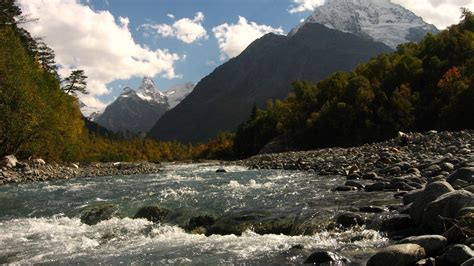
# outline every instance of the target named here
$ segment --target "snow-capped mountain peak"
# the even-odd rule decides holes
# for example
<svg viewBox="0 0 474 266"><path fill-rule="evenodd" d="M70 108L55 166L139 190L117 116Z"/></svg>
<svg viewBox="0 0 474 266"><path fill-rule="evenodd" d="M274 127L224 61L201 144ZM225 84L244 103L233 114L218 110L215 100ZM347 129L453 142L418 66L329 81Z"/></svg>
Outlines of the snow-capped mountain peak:
<svg viewBox="0 0 474 266"><path fill-rule="evenodd" d="M423 19L412 12L399 5L393 3L389 0L327 0L325 4L316 8L312 15L290 32L289 36L296 34L301 27L308 23L318 23L330 28L371 38L376 41L381 42L394 49L400 44L408 42L419 41L427 32L438 32L435 26L425 23Z"/></svg>
<svg viewBox="0 0 474 266"><path fill-rule="evenodd" d="M166 98L164 94L160 91L157 88L153 80L149 77L144 77L139 87L136 91L137 96L146 101L161 103L165 103L166 102Z"/></svg>

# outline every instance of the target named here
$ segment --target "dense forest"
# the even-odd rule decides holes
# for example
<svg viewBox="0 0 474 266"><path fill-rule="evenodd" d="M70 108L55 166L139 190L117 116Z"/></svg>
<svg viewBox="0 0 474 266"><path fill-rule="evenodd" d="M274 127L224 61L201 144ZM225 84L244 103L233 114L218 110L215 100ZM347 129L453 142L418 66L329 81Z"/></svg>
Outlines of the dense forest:
<svg viewBox="0 0 474 266"><path fill-rule="evenodd" d="M474 128L474 14L467 10L463 10L462 21L437 35L428 34L419 44L410 43L399 46L396 52L381 55L357 67L352 73L336 73L315 85L300 80L294 83L294 89L285 100L269 102L265 110L253 109L250 119L240 126L236 134L234 149L238 156L245 157L258 153L267 143L277 138L282 149L311 149L332 146L350 146L377 141L393 137L400 131L453 130Z"/></svg>
<svg viewBox="0 0 474 266"><path fill-rule="evenodd" d="M86 75L82 70L74 70L70 76L63 79L59 77L54 59L54 52L43 40L34 38L20 26L25 23L34 23L34 19L24 16L14 0L0 1L0 156L14 154L21 158L38 157L57 162L72 161L90 162L95 161L134 161L138 160L165 161L200 159L228 158L233 144L231 136L225 134L206 144L194 146L171 142L158 143L151 140L123 138L101 133L97 126L82 117L76 93L87 93Z"/></svg>

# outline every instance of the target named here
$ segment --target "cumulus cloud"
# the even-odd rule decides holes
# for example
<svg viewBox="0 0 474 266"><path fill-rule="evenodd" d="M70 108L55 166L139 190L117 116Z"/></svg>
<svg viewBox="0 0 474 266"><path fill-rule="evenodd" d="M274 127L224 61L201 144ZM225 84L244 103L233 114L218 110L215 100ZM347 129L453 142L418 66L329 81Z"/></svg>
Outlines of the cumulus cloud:
<svg viewBox="0 0 474 266"><path fill-rule="evenodd" d="M69 75L70 71L77 68L84 69L88 77L88 89L92 95L86 96L81 96L81 100L92 107L104 107L104 103L97 100L97 96L108 94L107 84L115 80L129 79L134 76L155 76L160 74L164 77L170 79L178 77L175 73L174 62L180 59L178 55L162 49L154 50L136 43L128 27L129 19L124 17L115 18L109 11L94 11L90 7L83 5L77 0L18 0L24 12L40 20L25 26L34 36L41 37L56 51L56 60L60 67L60 75L65 76Z"/></svg>
<svg viewBox="0 0 474 266"><path fill-rule="evenodd" d="M437 26L438 28L443 29L450 25L458 23L460 19L461 13L460 8L463 7L469 8L470 10L474 10L474 2L471 0L418 0L414 1L410 0L392 0L393 3L399 4L412 11L416 14L422 17L426 21Z"/></svg>
<svg viewBox="0 0 474 266"><path fill-rule="evenodd" d="M436 25L438 28L443 29L450 25L458 23L461 15L460 7L465 7L474 10L474 0L398 0L391 0L391 2L398 4L410 10L422 18L429 23ZM287 11L291 13L296 13L314 10L317 7L324 4L326 0L290 0L293 3Z"/></svg>
<svg viewBox="0 0 474 266"><path fill-rule="evenodd" d="M144 24L139 27L146 30L147 32L154 31L153 33L163 37L174 37L183 42L188 44L192 43L201 39L207 39L208 37L206 29L201 25L204 20L204 14L199 11L193 19L187 18L183 18L176 21L171 25L169 24ZM167 14L168 17L174 20L175 16L171 14Z"/></svg>
<svg viewBox="0 0 474 266"><path fill-rule="evenodd" d="M223 60L237 56L250 44L255 40L268 33L284 34L283 28L276 28L266 25L260 25L254 22L248 22L246 18L240 16L237 24L228 24L226 23L213 28L213 32L215 37L218 41L219 48L221 53L220 59Z"/></svg>
<svg viewBox="0 0 474 266"><path fill-rule="evenodd" d="M324 4L325 2L325 0L292 0L293 4L288 11L291 13L296 13L308 11L312 11L313 10L317 7Z"/></svg>

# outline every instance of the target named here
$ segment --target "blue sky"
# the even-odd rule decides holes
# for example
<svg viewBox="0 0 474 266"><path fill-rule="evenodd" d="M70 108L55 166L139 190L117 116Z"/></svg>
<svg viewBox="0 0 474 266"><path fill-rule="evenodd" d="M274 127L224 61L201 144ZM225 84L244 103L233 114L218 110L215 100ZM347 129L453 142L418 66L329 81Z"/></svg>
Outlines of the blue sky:
<svg viewBox="0 0 474 266"><path fill-rule="evenodd" d="M291 3L285 0L210 0L206 1L186 0L140 0L136 1L124 0L91 0L90 5L99 10L108 10L115 16L129 17L130 21L130 29L136 42L147 45L152 49L165 48L180 55L186 55L186 59L175 63L176 73L183 77L171 80L159 76L155 76L155 83L163 90L173 85L190 81L195 84L206 75L212 72L215 67L223 63L221 59L217 41L212 32L212 28L225 23L237 23L240 15L250 21L271 26L275 28L282 28L286 33L302 19L309 15L310 11L297 14L290 14L287 10ZM143 30L137 29L141 25L148 23L161 24L170 24L174 21L166 15L173 14L177 19L186 18L193 18L197 12L202 12L205 16L202 26L208 31L208 40L202 39L191 44L187 44L175 38L169 38L158 36L151 36L145 37ZM135 87L140 83L139 78L133 78L127 81L118 81L111 84L115 89L125 85ZM107 96L103 97L107 101Z"/></svg>
<svg viewBox="0 0 474 266"><path fill-rule="evenodd" d="M79 68L84 69L89 77L89 85L90 95L80 97L87 105L98 107L102 107L114 100L125 86L136 88L144 75L152 76L160 89L164 90L174 85L189 82L196 83L218 66L239 53L252 41L269 32L285 34L310 14L315 7L322 4L325 0L18 0L24 12L40 20L26 28L35 36L42 37L56 51L57 61L60 65L60 74L66 76L72 69ZM460 6L474 8L473 0L391 0L411 10L429 22L441 28L459 21Z"/></svg>

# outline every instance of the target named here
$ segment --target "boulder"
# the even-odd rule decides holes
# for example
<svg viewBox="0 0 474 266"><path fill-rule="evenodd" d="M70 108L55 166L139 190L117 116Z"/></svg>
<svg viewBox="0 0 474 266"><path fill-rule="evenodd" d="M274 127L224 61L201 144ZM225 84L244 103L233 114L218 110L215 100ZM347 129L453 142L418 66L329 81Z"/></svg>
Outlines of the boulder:
<svg viewBox="0 0 474 266"><path fill-rule="evenodd" d="M460 179L469 183L474 183L474 167L469 167L465 168L461 168L456 171L447 178L447 181L451 184L455 182L456 180Z"/></svg>
<svg viewBox="0 0 474 266"><path fill-rule="evenodd" d="M472 258L462 263L461 266L470 266L474 265L474 258Z"/></svg>
<svg viewBox="0 0 474 266"><path fill-rule="evenodd" d="M429 255L435 255L446 246L447 246L448 242L446 238L444 236L438 235L424 235L422 236L416 236L405 238L400 241L399 240L399 244L417 244L424 248L428 256Z"/></svg>
<svg viewBox="0 0 474 266"><path fill-rule="evenodd" d="M439 261L441 265L460 265L473 258L474 256L474 252L468 247L464 245L460 244L449 246L446 250L439 258Z"/></svg>
<svg viewBox="0 0 474 266"><path fill-rule="evenodd" d="M229 212L220 218L208 228L208 234L228 235L232 234L240 236L244 232L247 230L252 230L256 233L261 235L268 234L280 234L289 235L291 234L295 219L295 215L287 215L283 214L275 215L267 212L261 211L244 210L242 211Z"/></svg>
<svg viewBox="0 0 474 266"><path fill-rule="evenodd" d="M367 263L367 266L406 266L410 266L414 264L420 260L426 257L426 254L424 248L416 244L401 244L397 245L393 245L381 250L371 257Z"/></svg>
<svg viewBox="0 0 474 266"><path fill-rule="evenodd" d="M458 212L462 209L468 207L474 207L474 194L464 190L460 190L458 191L454 191L443 195L427 205L423 214L422 227L425 228L434 233L443 233L451 227L452 223L445 219L455 218Z"/></svg>
<svg viewBox="0 0 474 266"><path fill-rule="evenodd" d="M134 219L146 219L150 221L155 223L159 223L163 221L168 215L170 211L167 209L163 208L159 206L146 206L141 208L140 208L136 214L135 213Z"/></svg>
<svg viewBox="0 0 474 266"><path fill-rule="evenodd" d="M365 213L381 213L386 211L387 210L383 207L377 206L365 206L360 208L359 207L359 211Z"/></svg>
<svg viewBox="0 0 474 266"><path fill-rule="evenodd" d="M314 264L318 265L323 264L337 265L350 263L350 260L345 257L335 253L323 250L319 250L314 252L306 259L304 263L307 264Z"/></svg>
<svg viewBox="0 0 474 266"><path fill-rule="evenodd" d="M336 216L336 225L343 228L350 228L356 226L361 226L365 224L365 222L362 216L361 215L350 212L345 212L347 213L342 213Z"/></svg>
<svg viewBox="0 0 474 266"><path fill-rule="evenodd" d="M385 187L385 183L381 182L378 182L371 185L367 185L365 188L365 191L369 192L382 191L383 191Z"/></svg>
<svg viewBox="0 0 474 266"><path fill-rule="evenodd" d="M424 211L427 205L438 198L440 196L447 193L454 191L454 188L448 183L444 181L438 181L428 185L423 192L419 194L417 198L414 200L412 205L410 209L410 215L413 220L417 225L422 223Z"/></svg>
<svg viewBox="0 0 474 266"><path fill-rule="evenodd" d="M407 205L415 201L423 192L423 190L414 190L412 191L406 192L403 196L403 204L406 205Z"/></svg>
<svg viewBox="0 0 474 266"><path fill-rule="evenodd" d="M225 169L221 168L219 169L218 170L217 168L216 173L226 173L227 171Z"/></svg>
<svg viewBox="0 0 474 266"><path fill-rule="evenodd" d="M209 226L215 223L216 219L214 217L207 215L201 215L199 216L198 216L190 218L188 225L189 228L192 228Z"/></svg>
<svg viewBox="0 0 474 266"><path fill-rule="evenodd" d="M355 187L359 189L364 189L365 186L363 184L353 181L349 180L351 181L347 181L345 184L345 186Z"/></svg>
<svg viewBox="0 0 474 266"><path fill-rule="evenodd" d="M436 259L434 258L426 258L421 260L416 263L415 262L415 266L435 266L436 264Z"/></svg>
<svg viewBox="0 0 474 266"><path fill-rule="evenodd" d="M101 204L97 204L86 208L84 213L81 216L81 222L88 225L95 225L103 221L108 220L115 217L121 217L118 207L115 205L107 203L103 203Z"/></svg>
<svg viewBox="0 0 474 266"><path fill-rule="evenodd" d="M18 162L17 158L13 155L9 155L4 157L3 157L1 161L0 162L0 166L3 167L8 168L12 168L16 167L16 166Z"/></svg>

